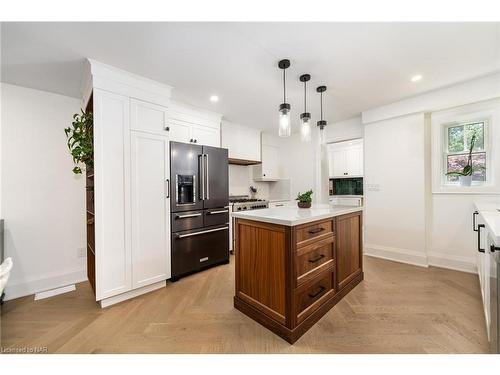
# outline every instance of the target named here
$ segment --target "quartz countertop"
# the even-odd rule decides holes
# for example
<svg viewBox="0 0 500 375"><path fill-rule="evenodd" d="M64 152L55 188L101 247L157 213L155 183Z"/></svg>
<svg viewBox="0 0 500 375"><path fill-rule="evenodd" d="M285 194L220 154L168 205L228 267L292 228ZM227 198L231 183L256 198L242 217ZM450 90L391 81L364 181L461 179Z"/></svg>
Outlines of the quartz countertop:
<svg viewBox="0 0 500 375"><path fill-rule="evenodd" d="M475 205L476 209L480 214L488 230L491 234L498 247L500 244L500 202L476 202Z"/></svg>
<svg viewBox="0 0 500 375"><path fill-rule="evenodd" d="M326 204L318 204L306 209L295 207L280 207L254 210L243 212L236 212L232 213L233 218L238 218L276 224L290 226L294 226L328 218L338 216L355 212L362 211L364 207L340 206L333 206Z"/></svg>

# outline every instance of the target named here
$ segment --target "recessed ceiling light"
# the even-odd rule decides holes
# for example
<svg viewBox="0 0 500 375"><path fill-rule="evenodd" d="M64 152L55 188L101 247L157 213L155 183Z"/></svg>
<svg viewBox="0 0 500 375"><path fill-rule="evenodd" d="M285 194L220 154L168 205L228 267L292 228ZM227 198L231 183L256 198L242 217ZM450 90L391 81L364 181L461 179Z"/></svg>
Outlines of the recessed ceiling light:
<svg viewBox="0 0 500 375"><path fill-rule="evenodd" d="M217 95L214 95L210 96L210 101L214 103L218 102L219 101L219 97Z"/></svg>
<svg viewBox="0 0 500 375"><path fill-rule="evenodd" d="M415 75L411 77L411 82L416 82L421 80L422 79L422 75Z"/></svg>

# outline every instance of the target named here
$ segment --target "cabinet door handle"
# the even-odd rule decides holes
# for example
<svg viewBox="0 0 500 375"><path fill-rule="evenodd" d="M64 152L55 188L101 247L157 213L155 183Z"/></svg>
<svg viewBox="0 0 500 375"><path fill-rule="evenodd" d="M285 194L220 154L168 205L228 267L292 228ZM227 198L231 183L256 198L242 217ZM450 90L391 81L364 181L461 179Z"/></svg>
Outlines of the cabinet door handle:
<svg viewBox="0 0 500 375"><path fill-rule="evenodd" d="M313 259L309 259L308 262L311 263L315 263L324 258L325 256L324 254L320 254L319 256Z"/></svg>
<svg viewBox="0 0 500 375"><path fill-rule="evenodd" d="M284 204L276 204L275 207L280 207L284 206Z"/></svg>
<svg viewBox="0 0 500 375"><path fill-rule="evenodd" d="M322 228L316 228L318 229L309 230L308 233L311 234L316 234L326 229Z"/></svg>
<svg viewBox="0 0 500 375"><path fill-rule="evenodd" d="M194 139L194 143L197 143L197 139Z"/></svg>
<svg viewBox="0 0 500 375"><path fill-rule="evenodd" d="M320 286L320 287L317 292L313 293L308 293L308 295L310 298L314 298L316 297L323 292L326 288L324 286Z"/></svg>
<svg viewBox="0 0 500 375"><path fill-rule="evenodd" d="M476 216L477 216L479 212L477 211L476 210L473 214L473 231L477 232L479 230L476 227Z"/></svg>
<svg viewBox="0 0 500 375"><path fill-rule="evenodd" d="M478 224L478 231L477 229L478 237L478 251L482 253L485 253L485 249L481 249L481 228L483 228L486 226L483 224Z"/></svg>
<svg viewBox="0 0 500 375"><path fill-rule="evenodd" d="M165 125L164 128L165 131L169 131L170 130L169 126Z"/></svg>
<svg viewBox="0 0 500 375"><path fill-rule="evenodd" d="M166 179L166 198L170 198L170 180L168 179Z"/></svg>

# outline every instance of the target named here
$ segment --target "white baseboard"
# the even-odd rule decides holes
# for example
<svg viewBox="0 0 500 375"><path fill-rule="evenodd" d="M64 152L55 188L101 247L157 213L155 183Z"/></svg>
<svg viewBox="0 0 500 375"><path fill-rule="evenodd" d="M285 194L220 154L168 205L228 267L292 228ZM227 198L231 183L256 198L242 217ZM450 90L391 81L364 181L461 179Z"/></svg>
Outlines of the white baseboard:
<svg viewBox="0 0 500 375"><path fill-rule="evenodd" d="M454 270L471 273L477 273L477 268L475 259L470 257L458 256L448 254L434 251L426 252L420 252L412 250L369 244L364 245L364 254L368 256L414 265L424 267L432 266Z"/></svg>
<svg viewBox="0 0 500 375"><path fill-rule="evenodd" d="M364 253L365 255L389 260L418 266L427 267L428 265L426 253L407 249L397 248L384 246L369 244L364 244Z"/></svg>
<svg viewBox="0 0 500 375"><path fill-rule="evenodd" d="M77 290L75 284L70 284L72 285L69 285L58 288L45 291L36 293L34 297L34 301L52 297L58 295Z"/></svg>
<svg viewBox="0 0 500 375"><path fill-rule="evenodd" d="M426 254L428 254L428 261L429 265L444 268L465 272L477 274L477 266L475 258L451 255L443 253L431 251Z"/></svg>
<svg viewBox="0 0 500 375"><path fill-rule="evenodd" d="M136 289L111 297L103 299L99 301L101 308L105 308L109 306L113 305L138 296L144 294L148 293L166 286L166 280L149 285Z"/></svg>
<svg viewBox="0 0 500 375"><path fill-rule="evenodd" d="M53 289L55 289L82 282L87 281L86 268L80 270L76 270L71 272L59 275L54 275L42 278L19 283L8 283L5 292L5 301L10 300L26 296Z"/></svg>

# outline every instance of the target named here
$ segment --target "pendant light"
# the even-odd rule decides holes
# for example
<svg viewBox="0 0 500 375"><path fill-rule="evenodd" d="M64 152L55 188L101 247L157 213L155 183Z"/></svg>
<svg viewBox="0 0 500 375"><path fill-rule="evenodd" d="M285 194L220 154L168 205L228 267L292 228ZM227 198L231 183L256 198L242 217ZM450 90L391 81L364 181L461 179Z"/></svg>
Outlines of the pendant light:
<svg viewBox="0 0 500 375"><path fill-rule="evenodd" d="M291 134L291 130L290 111L291 107L289 103L286 103L286 80L285 71L290 65L290 61L287 59L279 60L278 67L283 70L283 103L279 107L279 137L289 137Z"/></svg>
<svg viewBox="0 0 500 375"><path fill-rule="evenodd" d="M324 128L327 124L327 120L323 120L323 114L322 97L323 93L327 90L327 86L318 86L316 90L320 95L320 119L321 120L317 121L317 125L320 129L320 143L323 144L326 142L324 132Z"/></svg>
<svg viewBox="0 0 500 375"><path fill-rule="evenodd" d="M307 110L307 104L306 97L307 93L306 88L306 83L310 80L311 76L308 74L304 74L299 77L300 81L304 83L304 112L300 114L301 126L301 141L306 142L311 142L311 126L310 122L311 118L311 114Z"/></svg>

